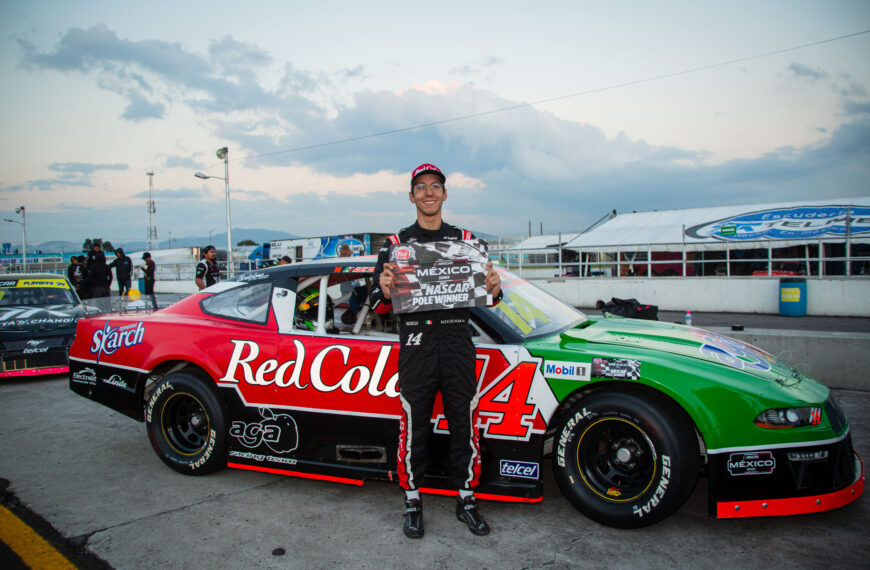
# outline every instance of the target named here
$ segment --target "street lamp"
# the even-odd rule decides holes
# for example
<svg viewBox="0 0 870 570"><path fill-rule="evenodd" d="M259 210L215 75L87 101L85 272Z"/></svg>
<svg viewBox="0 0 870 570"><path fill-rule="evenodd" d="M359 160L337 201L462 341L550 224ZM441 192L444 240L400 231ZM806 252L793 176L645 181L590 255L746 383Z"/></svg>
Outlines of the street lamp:
<svg viewBox="0 0 870 570"><path fill-rule="evenodd" d="M20 206L15 209L15 212L22 215L22 220L20 221L7 218L4 218L4 221L15 223L22 225L22 272L26 272L27 261L26 260L26 216L25 218L26 211L24 206Z"/></svg>
<svg viewBox="0 0 870 570"><path fill-rule="evenodd" d="M226 208L227 232L227 276L232 277L234 273L234 269L232 259L231 215L230 204L230 196L228 172L228 147L222 147L216 151L216 156L224 161L225 169L225 175L223 178L216 176L210 176L198 171L194 174L197 178L204 179L215 178L225 180Z"/></svg>

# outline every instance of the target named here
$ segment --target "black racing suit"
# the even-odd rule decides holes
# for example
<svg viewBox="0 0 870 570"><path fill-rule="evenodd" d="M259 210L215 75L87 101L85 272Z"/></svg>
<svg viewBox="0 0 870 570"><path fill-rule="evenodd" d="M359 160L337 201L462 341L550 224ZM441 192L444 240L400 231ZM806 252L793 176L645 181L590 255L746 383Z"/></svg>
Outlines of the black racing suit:
<svg viewBox="0 0 870 570"><path fill-rule="evenodd" d="M458 489L472 489L478 484L481 464L478 433L476 429L478 400L476 376L476 356L468 324L469 308L444 309L399 314L400 349L398 359L399 387L402 412L397 460L397 470L400 486L407 490L419 489L425 473L427 443L433 427L431 419L436 393L441 392L450 435L450 477ZM370 298L372 308L379 314L390 313L391 301L385 298L379 284L380 275L389 259L390 245L397 243L423 242L472 239L472 233L443 222L439 230L425 230L416 223L389 237L380 250L373 280L374 284Z"/></svg>
<svg viewBox="0 0 870 570"><path fill-rule="evenodd" d="M202 259L196 266L196 279L202 279L206 287L208 287L220 281L220 273L219 268L216 262L210 262L206 259Z"/></svg>

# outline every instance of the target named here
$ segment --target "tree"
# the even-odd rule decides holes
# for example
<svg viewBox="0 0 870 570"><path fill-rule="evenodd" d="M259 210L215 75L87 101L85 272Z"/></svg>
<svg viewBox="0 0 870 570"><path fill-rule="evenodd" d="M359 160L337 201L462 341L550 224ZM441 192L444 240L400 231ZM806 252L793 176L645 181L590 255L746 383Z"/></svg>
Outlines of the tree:
<svg viewBox="0 0 870 570"><path fill-rule="evenodd" d="M110 241L107 240L102 243L102 247L105 253L113 253L115 250Z"/></svg>
<svg viewBox="0 0 870 570"><path fill-rule="evenodd" d="M104 252L110 253L114 251L115 248L112 245L108 240L105 241L101 238L87 238L84 242L82 252L88 254L94 245L99 245L103 248Z"/></svg>
<svg viewBox="0 0 870 570"><path fill-rule="evenodd" d="M254 246L258 245L257 243L252 240L248 239L246 239L237 243L237 246Z"/></svg>

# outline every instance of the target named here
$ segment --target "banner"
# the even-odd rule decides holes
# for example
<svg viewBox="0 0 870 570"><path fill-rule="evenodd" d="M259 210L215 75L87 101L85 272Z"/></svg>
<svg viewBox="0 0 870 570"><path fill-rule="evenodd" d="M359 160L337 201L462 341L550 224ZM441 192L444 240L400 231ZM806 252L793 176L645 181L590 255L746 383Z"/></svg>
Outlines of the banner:
<svg viewBox="0 0 870 570"><path fill-rule="evenodd" d="M492 301L492 294L485 289L486 266L489 262L487 241L479 239L444 241L420 243L399 243L391 246L389 261L394 267L395 284L391 298L394 313L404 313L490 305Z"/></svg>

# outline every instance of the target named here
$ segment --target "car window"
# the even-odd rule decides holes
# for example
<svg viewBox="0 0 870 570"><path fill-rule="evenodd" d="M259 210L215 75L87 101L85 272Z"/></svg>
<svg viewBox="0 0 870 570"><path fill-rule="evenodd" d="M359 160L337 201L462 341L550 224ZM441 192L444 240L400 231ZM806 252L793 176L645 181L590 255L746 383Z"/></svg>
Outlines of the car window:
<svg viewBox="0 0 870 570"><path fill-rule="evenodd" d="M0 287L0 306L29 305L37 305L44 306L78 304L78 301L64 279L20 279L16 286Z"/></svg>
<svg viewBox="0 0 870 570"><path fill-rule="evenodd" d="M268 309L272 285L269 281L240 286L219 292L204 299L201 303L202 310L208 314L225 318L265 324L268 318Z"/></svg>

